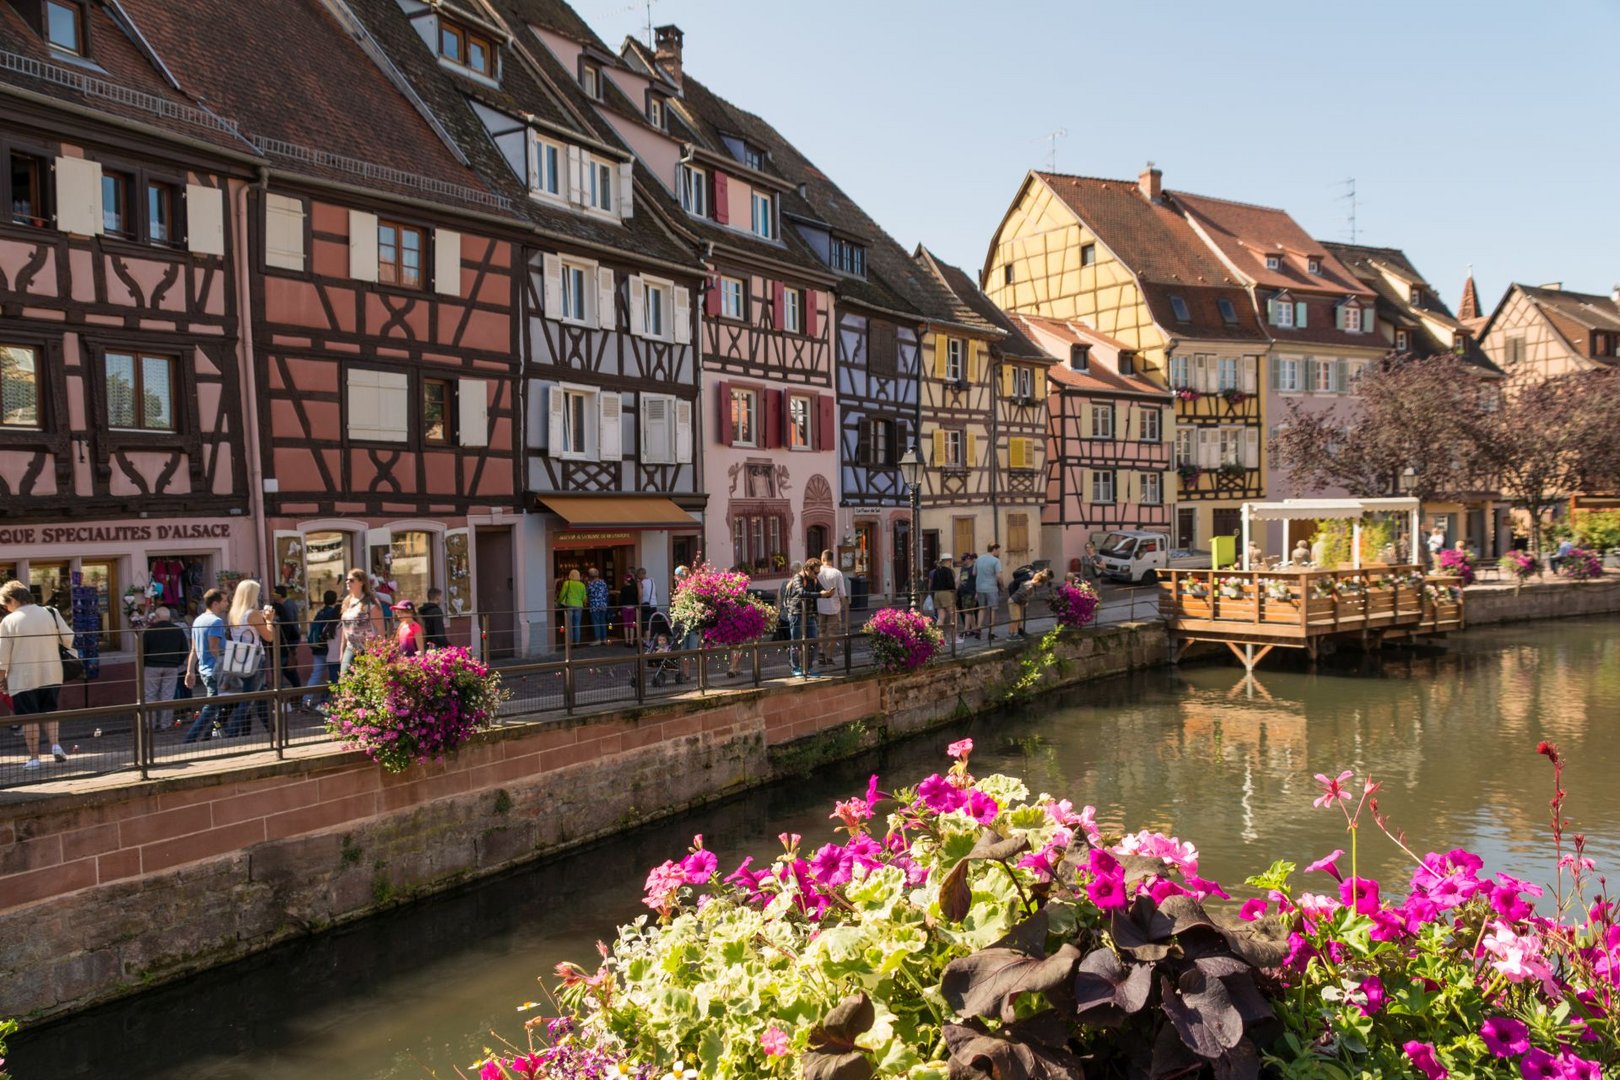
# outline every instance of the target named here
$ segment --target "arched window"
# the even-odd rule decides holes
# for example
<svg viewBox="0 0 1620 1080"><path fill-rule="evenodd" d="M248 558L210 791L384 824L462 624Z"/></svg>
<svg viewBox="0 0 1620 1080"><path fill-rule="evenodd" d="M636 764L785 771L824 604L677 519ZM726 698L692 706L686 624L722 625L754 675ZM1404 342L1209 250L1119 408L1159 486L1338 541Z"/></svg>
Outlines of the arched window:
<svg viewBox="0 0 1620 1080"><path fill-rule="evenodd" d="M390 552L392 558L389 575L397 585L396 599L408 598L418 605L423 601L432 582L431 533L424 531L401 531L392 533Z"/></svg>

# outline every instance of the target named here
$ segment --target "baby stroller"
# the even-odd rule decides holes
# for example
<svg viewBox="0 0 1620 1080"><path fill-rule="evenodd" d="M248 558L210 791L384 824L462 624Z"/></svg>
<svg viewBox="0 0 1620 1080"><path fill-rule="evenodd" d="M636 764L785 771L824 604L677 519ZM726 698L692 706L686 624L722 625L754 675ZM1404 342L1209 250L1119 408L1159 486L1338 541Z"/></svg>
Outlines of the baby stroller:
<svg viewBox="0 0 1620 1080"><path fill-rule="evenodd" d="M644 648L651 686L661 687L672 678L677 682L683 681L677 660L670 655L674 647L675 631L666 615L661 612L656 612L648 618Z"/></svg>

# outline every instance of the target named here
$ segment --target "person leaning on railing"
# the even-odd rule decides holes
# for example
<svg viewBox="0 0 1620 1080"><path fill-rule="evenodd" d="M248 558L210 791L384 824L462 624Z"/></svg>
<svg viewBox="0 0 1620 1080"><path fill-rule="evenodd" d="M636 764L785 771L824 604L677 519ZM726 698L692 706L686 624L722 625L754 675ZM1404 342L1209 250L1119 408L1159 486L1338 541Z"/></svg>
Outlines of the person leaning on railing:
<svg viewBox="0 0 1620 1080"><path fill-rule="evenodd" d="M0 587L0 604L7 613L0 621L0 692L10 695L12 711L19 717L50 713L58 709L58 695L63 680L62 649L72 650L73 634L55 609L38 606L29 585L15 579ZM24 722L24 739L28 754L24 769L40 769L39 749L42 731L56 761L65 762L68 756L60 745L57 721Z"/></svg>
<svg viewBox="0 0 1620 1080"><path fill-rule="evenodd" d="M188 662L190 644L186 632L173 623L170 608L161 605L154 612L151 622L141 634L140 645L142 651L144 700L148 705L172 701L175 697L182 670ZM146 714L149 731L158 731L168 727L173 722L174 709L149 710Z"/></svg>

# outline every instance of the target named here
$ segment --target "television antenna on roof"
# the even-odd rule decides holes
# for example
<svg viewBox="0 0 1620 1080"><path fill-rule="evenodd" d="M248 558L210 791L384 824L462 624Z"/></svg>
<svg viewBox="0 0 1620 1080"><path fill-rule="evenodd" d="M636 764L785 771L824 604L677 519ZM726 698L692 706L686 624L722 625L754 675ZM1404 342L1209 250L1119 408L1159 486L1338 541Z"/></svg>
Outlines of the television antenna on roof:
<svg viewBox="0 0 1620 1080"><path fill-rule="evenodd" d="M1048 171L1056 172L1056 149L1058 140L1067 137L1068 133L1066 128L1059 128L1040 137L1040 140L1049 141L1048 162Z"/></svg>
<svg viewBox="0 0 1620 1080"><path fill-rule="evenodd" d="M1357 199L1355 178L1351 177L1337 185L1348 189L1346 193L1338 197L1339 201L1348 201L1349 206L1348 211L1349 242L1353 244L1357 242L1358 231L1357 224L1357 208L1359 204Z"/></svg>
<svg viewBox="0 0 1620 1080"><path fill-rule="evenodd" d="M651 49L655 48L654 31L652 12L652 7L659 0L645 0L644 4L640 3L634 3L620 9L620 13L643 12L645 16L645 26L647 38L647 47Z"/></svg>

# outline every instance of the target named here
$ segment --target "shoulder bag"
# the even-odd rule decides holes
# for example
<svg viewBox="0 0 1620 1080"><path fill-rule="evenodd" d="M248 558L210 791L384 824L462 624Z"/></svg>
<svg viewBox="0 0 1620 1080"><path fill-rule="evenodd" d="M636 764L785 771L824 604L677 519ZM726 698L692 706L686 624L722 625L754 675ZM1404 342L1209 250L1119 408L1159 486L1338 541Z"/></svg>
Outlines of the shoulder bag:
<svg viewBox="0 0 1620 1080"><path fill-rule="evenodd" d="M83 680L86 676L86 669L84 663L73 649L62 645L58 642L58 648L62 669L62 680L64 684ZM50 610L55 621L62 630L71 632L57 609L53 607Z"/></svg>
<svg viewBox="0 0 1620 1080"><path fill-rule="evenodd" d="M221 657L221 668L225 674L249 679L258 673L263 662L264 646L257 633L250 625L232 628L227 637Z"/></svg>

